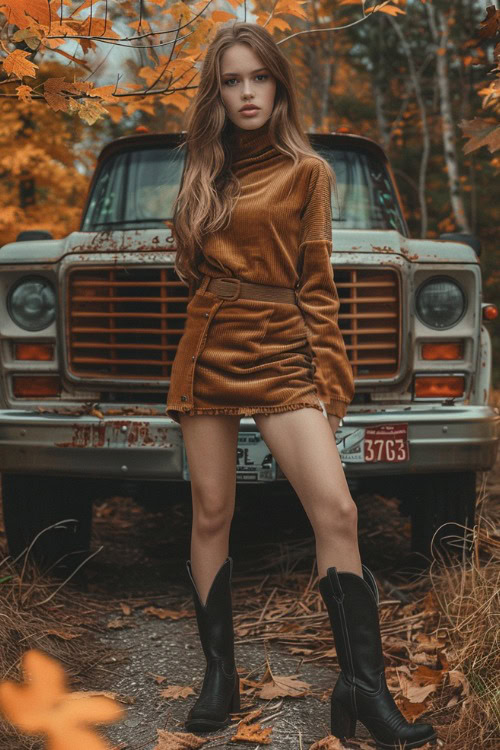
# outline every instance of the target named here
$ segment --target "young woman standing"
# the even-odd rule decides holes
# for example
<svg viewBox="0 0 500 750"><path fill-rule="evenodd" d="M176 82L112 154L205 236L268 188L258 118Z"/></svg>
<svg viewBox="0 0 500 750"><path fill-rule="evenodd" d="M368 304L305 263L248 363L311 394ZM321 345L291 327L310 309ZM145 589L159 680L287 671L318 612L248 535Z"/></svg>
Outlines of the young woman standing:
<svg viewBox="0 0 500 750"><path fill-rule="evenodd" d="M228 556L229 534L235 504L237 440L241 415L252 415L263 438L301 500L315 533L319 588L328 610L341 672L331 698L331 730L339 738L353 737L357 719L363 723L382 748L416 748L437 737L430 724L408 723L398 709L386 685L378 616L378 589L373 575L360 561L357 536L357 509L348 489L334 435L354 395L353 375L337 320L339 304L330 258L332 248L331 189L335 184L332 168L311 146L300 125L294 71L269 33L257 24L237 22L220 28L206 52L197 93L189 114L185 143L187 154L181 187L174 207L173 232L177 248L176 271L195 293L188 305L186 325L173 364L166 411L181 426L190 470L193 507L191 558L187 563L200 637L207 664L200 695L187 716L186 727L192 731L209 731L228 725L229 713L240 710L239 679L235 664L231 593L232 558Z"/></svg>

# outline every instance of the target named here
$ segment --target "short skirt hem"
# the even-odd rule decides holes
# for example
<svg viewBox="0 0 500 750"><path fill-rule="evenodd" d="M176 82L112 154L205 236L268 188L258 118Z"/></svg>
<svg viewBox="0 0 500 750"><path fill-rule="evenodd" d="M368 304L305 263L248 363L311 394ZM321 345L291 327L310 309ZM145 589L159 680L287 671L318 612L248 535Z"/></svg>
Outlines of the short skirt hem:
<svg viewBox="0 0 500 750"><path fill-rule="evenodd" d="M178 409L175 407L170 407L166 410L166 414L172 417L175 421L179 423L177 412L189 416L200 414L218 415L219 414L249 416L256 414L282 413L308 407L317 409L323 413L323 408L319 403L303 402L273 406L235 407L195 407L185 410L183 406ZM175 411L175 416L171 413Z"/></svg>

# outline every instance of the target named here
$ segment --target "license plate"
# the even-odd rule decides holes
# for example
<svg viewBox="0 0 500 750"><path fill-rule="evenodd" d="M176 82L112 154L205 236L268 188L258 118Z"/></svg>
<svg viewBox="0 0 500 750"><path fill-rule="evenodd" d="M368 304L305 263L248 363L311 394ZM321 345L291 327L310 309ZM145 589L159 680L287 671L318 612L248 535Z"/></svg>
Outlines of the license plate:
<svg viewBox="0 0 500 750"><path fill-rule="evenodd" d="M272 481L276 480L276 462L269 449L258 432L241 432L238 437L237 455L236 464L236 475L237 482L251 482ZM183 479L190 481L190 474L185 447L183 444Z"/></svg>
<svg viewBox="0 0 500 750"><path fill-rule="evenodd" d="M402 462L409 460L409 447L407 434L408 424L401 424L397 423L363 428L343 426L336 432L336 439L340 457L343 462L348 463Z"/></svg>

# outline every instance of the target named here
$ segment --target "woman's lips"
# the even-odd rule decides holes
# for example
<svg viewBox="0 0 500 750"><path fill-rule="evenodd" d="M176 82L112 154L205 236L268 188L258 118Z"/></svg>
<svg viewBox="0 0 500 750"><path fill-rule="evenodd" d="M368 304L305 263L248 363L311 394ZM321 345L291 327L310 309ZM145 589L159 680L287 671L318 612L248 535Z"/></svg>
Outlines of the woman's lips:
<svg viewBox="0 0 500 750"><path fill-rule="evenodd" d="M252 115L260 111L258 108L254 108L250 109L240 110L240 114L245 115Z"/></svg>

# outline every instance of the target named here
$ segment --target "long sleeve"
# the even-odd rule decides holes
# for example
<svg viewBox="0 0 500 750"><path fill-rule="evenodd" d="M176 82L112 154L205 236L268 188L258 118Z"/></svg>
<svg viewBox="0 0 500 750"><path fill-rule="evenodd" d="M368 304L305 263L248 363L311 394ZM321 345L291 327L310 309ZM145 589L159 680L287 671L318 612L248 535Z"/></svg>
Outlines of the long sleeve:
<svg viewBox="0 0 500 750"><path fill-rule="evenodd" d="M298 304L311 335L310 340L315 368L314 379L319 398L323 401L327 413L343 418L355 391L353 371L347 356L345 345L338 323L339 300L330 259L332 248L332 225L329 181L325 165L318 159L312 168L301 218L299 256L301 263L298 293Z"/></svg>

